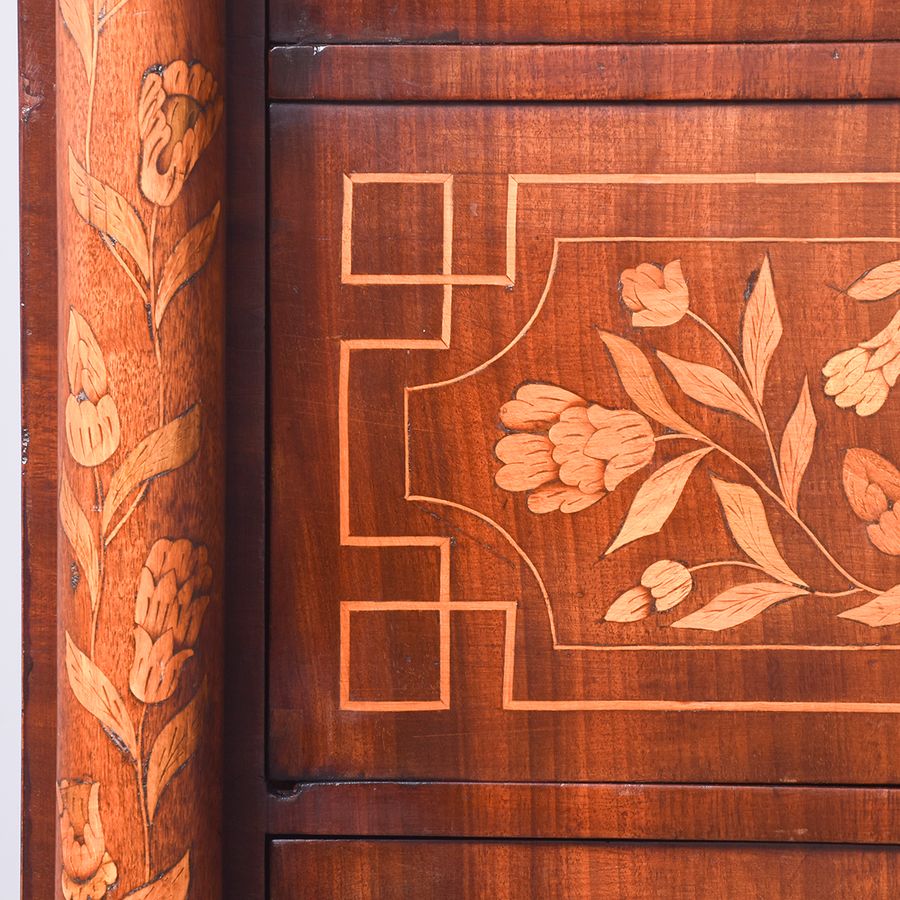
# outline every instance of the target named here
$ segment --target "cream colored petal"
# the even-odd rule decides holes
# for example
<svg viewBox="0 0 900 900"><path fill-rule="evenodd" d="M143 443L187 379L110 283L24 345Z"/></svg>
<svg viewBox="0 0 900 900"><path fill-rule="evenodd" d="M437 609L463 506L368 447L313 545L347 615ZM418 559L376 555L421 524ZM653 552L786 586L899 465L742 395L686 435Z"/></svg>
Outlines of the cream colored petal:
<svg viewBox="0 0 900 900"><path fill-rule="evenodd" d="M642 575L641 584L650 591L655 603L656 610L667 611L680 603L690 594L693 586L693 580L690 572L683 564L670 560L661 560L650 565Z"/></svg>
<svg viewBox="0 0 900 900"><path fill-rule="evenodd" d="M687 291L687 286L680 259L677 259L667 264L663 270L664 282L666 289L671 293L681 293Z"/></svg>
<svg viewBox="0 0 900 900"><path fill-rule="evenodd" d="M500 420L508 428L514 430L529 431L539 428L547 428L558 420L561 413L570 406L583 405L585 401L577 395L558 386L550 384L528 384L521 387L516 391L514 399L504 404L500 411Z"/></svg>
<svg viewBox="0 0 900 900"><path fill-rule="evenodd" d="M182 614L175 631L175 637L179 646L188 647L195 645L199 635L205 613L209 605L210 600L209 596L202 596L194 598Z"/></svg>
<svg viewBox="0 0 900 900"><path fill-rule="evenodd" d="M145 197L152 202L161 206L170 206L177 197L183 185L183 174L173 164L163 172L159 172L159 160L163 150L167 147L172 135L172 130L165 121L164 117L160 116L147 138L142 151L140 175L140 188Z"/></svg>
<svg viewBox="0 0 900 900"><path fill-rule="evenodd" d="M606 464L601 461L587 457L582 452L574 453L560 466L558 479L565 485L578 487L583 493L598 493L604 489L604 479Z"/></svg>
<svg viewBox="0 0 900 900"><path fill-rule="evenodd" d="M648 616L652 607L652 599L649 591L641 585L627 590L617 598L607 611L604 617L609 622L628 623L642 620Z"/></svg>
<svg viewBox="0 0 900 900"><path fill-rule="evenodd" d="M861 347L868 349L875 349L880 348L896 340L900 334L900 311L897 311L888 324L871 339L860 344Z"/></svg>
<svg viewBox="0 0 900 900"><path fill-rule="evenodd" d="M881 409L888 397L889 393L889 388L886 382L881 379L874 379L870 387L866 390L856 406L856 412L859 416L864 417L874 414Z"/></svg>
<svg viewBox="0 0 900 900"><path fill-rule="evenodd" d="M138 121L141 140L145 141L156 124L161 112L166 96L162 84L162 77L156 72L150 72L143 79L138 108Z"/></svg>
<svg viewBox="0 0 900 900"><path fill-rule="evenodd" d="M177 94L187 94L189 86L189 68L187 64L184 60L176 60L167 65L162 73L163 87L165 91L168 95Z"/></svg>
<svg viewBox="0 0 900 900"><path fill-rule="evenodd" d="M561 415L559 422L549 429L549 438L553 446L553 455L555 460L561 464L576 455L580 457L589 439L594 433L595 429L589 420L586 409L582 407L576 407L565 410Z"/></svg>
<svg viewBox="0 0 900 900"><path fill-rule="evenodd" d="M152 595L145 618L139 623L155 640L171 629L170 619L178 589L174 572L168 570L160 579Z"/></svg>
<svg viewBox="0 0 900 900"><path fill-rule="evenodd" d="M638 413L625 410L608 410L596 405L589 410L590 417L598 429L586 444L585 453L592 457L608 460L605 472L605 488L611 492L627 477L648 464L654 456L655 446L652 429L646 419Z"/></svg>
<svg viewBox="0 0 900 900"><path fill-rule="evenodd" d="M545 485L529 494L527 506L532 513L542 514L557 511L567 514L576 513L589 507L605 496L601 493L595 494L586 494L574 487L563 485L558 482Z"/></svg>
<svg viewBox="0 0 900 900"><path fill-rule="evenodd" d="M848 408L854 406L865 398L871 397L874 391L880 390L879 385L883 385L886 391L887 386L880 371L866 372L847 385L844 390L835 397L835 403L842 408Z"/></svg>
<svg viewBox="0 0 900 900"><path fill-rule="evenodd" d="M97 408L88 399L80 402L70 394L66 401L65 419L67 443L70 453L79 464L88 467L99 465L106 460L112 451L107 452L109 444L104 444L104 430L106 419L102 423Z"/></svg>
<svg viewBox="0 0 900 900"><path fill-rule="evenodd" d="M636 327L665 327L679 321L687 310L688 306L687 302L677 303L668 298L654 300L652 308L634 312L632 316L632 324Z"/></svg>
<svg viewBox="0 0 900 900"><path fill-rule="evenodd" d="M864 369L869 355L865 350L859 347L854 347L837 354L828 361L823 368L822 372L829 379L845 377L850 372L857 372ZM845 382L835 380L833 391L829 391L829 396L839 392Z"/></svg>
<svg viewBox="0 0 900 900"><path fill-rule="evenodd" d="M890 339L873 352L867 364L868 369L872 369L884 367L900 355L900 333L897 333Z"/></svg>
<svg viewBox="0 0 900 900"><path fill-rule="evenodd" d="M208 97L207 91L213 86L212 76L202 64L198 63L194 63L190 68L188 75L188 84L185 92L195 99L199 104L204 105Z"/></svg>
<svg viewBox="0 0 900 900"><path fill-rule="evenodd" d="M881 369L882 374L885 380L890 387L894 387L900 374L900 348L898 348L898 353L884 364Z"/></svg>
<svg viewBox="0 0 900 900"><path fill-rule="evenodd" d="M165 569L174 570L177 581L179 585L183 584L193 572L194 566L194 547L190 540L182 538L171 543L166 556Z"/></svg>
<svg viewBox="0 0 900 900"><path fill-rule="evenodd" d="M79 350L80 342L77 314L74 308L70 308L70 313L67 334L66 356L67 360L67 373L70 391L76 395L80 389L80 354Z"/></svg>
<svg viewBox="0 0 900 900"><path fill-rule="evenodd" d="M552 444L546 437L538 435L516 434L505 437L497 444L496 451L498 458L506 463L495 475L495 483L504 490L513 491L529 490L556 479L559 466L552 460L551 453Z"/></svg>
<svg viewBox="0 0 900 900"><path fill-rule="evenodd" d="M149 613L149 605L155 589L155 582L152 574L145 564L141 569L138 580L138 586L136 594L135 611L134 619L137 624L143 624L146 620Z"/></svg>
<svg viewBox="0 0 900 900"><path fill-rule="evenodd" d="M157 580L162 574L164 563L171 544L170 540L163 538L154 542L149 553L145 565Z"/></svg>
<svg viewBox="0 0 900 900"><path fill-rule="evenodd" d="M867 526L867 533L873 545L885 554L896 556L900 555L900 515L898 515L897 507L893 507L881 516L878 523Z"/></svg>
<svg viewBox="0 0 900 900"><path fill-rule="evenodd" d="M585 449L586 453L596 458L608 460L619 454L633 452L645 453L649 447L652 456L654 440L653 432L647 420L641 414L627 410L610 410L595 404L588 408L588 416L596 431L590 438Z"/></svg>
<svg viewBox="0 0 900 900"><path fill-rule="evenodd" d="M101 442L98 449L103 461L109 458L119 447L121 435L120 421L116 404L110 395L102 396L97 406L97 411L101 433Z"/></svg>

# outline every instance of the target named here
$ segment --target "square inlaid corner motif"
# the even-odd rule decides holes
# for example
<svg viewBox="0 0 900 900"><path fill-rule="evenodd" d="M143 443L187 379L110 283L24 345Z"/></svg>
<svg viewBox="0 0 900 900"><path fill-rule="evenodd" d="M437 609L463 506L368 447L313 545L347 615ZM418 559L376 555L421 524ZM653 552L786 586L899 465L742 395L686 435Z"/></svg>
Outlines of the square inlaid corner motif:
<svg viewBox="0 0 900 900"><path fill-rule="evenodd" d="M339 381L340 533L342 547L430 547L440 568L438 595L399 601L344 599L341 608L341 707L371 711L447 709L459 654L452 640L452 615L486 613L502 632L503 672L498 697L505 709L900 710L900 701L854 699L858 682L792 696L794 675L779 671L778 697L723 677L736 657L746 672L779 669L779 651L792 650L793 665L838 653L878 654L900 649L900 456L894 445L895 383L900 375L900 242L895 234L822 234L804 213L804 192L824 186L837 192L867 185L894 192L899 173L735 173L722 174L508 175L503 271L480 273L456 269L455 176L448 174L360 174L345 176L341 252L343 285L440 288L442 333L411 338L341 340ZM353 477L353 406L360 392L354 371L374 351L441 354L460 364L449 374L400 389L404 458L381 462L402 467L403 501L436 517L436 535L357 534L353 526L354 497L370 489ZM355 696L351 689L359 620L429 613L427 677L411 676L398 696ZM429 187L417 235L433 235L439 247L384 254L408 265L368 274L353 264L357 229L380 220L359 214L360 191L370 186ZM739 219L743 200L753 192L796 207L795 230L784 232L758 218ZM650 203L673 210L664 234L641 234L641 208ZM719 231L691 228L690 199L698 196L721 211L707 218ZM483 332L503 336L476 361L460 349ZM474 553L498 574L473 586L465 577ZM551 655L553 668L529 666L526 680L516 661ZM661 652L677 662L669 680L653 667ZM558 693L571 667L583 689ZM410 695L419 681L429 686L421 698ZM395 641L413 641L409 627Z"/></svg>

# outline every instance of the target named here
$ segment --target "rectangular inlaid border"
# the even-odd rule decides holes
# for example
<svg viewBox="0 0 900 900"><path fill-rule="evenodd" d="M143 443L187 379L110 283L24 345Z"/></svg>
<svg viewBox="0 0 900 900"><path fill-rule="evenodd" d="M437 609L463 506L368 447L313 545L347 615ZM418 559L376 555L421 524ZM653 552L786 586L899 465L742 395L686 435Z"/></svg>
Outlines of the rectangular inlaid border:
<svg viewBox="0 0 900 900"><path fill-rule="evenodd" d="M392 604L399 609L438 611L441 620L440 661L441 695L439 701L354 701L350 699L350 614L378 608L386 612L392 605L378 601L342 601L341 606L340 670L340 704L343 709L390 712L448 709L451 653L449 614L476 610L502 612L505 620L502 704L504 709L525 711L624 710L662 711L666 710L899 713L900 703L783 701L565 700L521 700L513 697L517 603L513 602L456 603L450 596L450 539L438 537L353 535L350 525L349 380L351 353L356 350L449 349L452 326L452 292L454 285L515 286L516 276L517 230L519 189L523 185L695 185L699 184L768 185L900 184L899 172L738 172L712 173L510 174L508 180L506 227L506 271L501 274L455 276L452 272L453 217L453 174L440 173L345 173L341 241L341 277L345 285L444 285L444 308L441 339L357 339L340 342L339 401L340 534L342 546L369 547L426 546L439 549L441 573L438 601L408 601ZM443 185L443 266L441 275L426 273L369 274L352 272L353 212L353 185L368 183L435 183ZM418 385L404 390L405 474L405 499L439 503L474 515L500 532L530 568L540 584L550 616L555 650L608 652L793 650L874 652L900 650L900 645L632 645L623 647L561 644L557 641L550 600L536 567L507 531L484 514L453 502L412 494L409 475L409 393L438 385ZM589 237L555 238L548 289L561 245L586 242L709 243L899 243L898 237L724 236L601 236ZM455 380L469 377L489 365L521 339L536 316L500 353Z"/></svg>

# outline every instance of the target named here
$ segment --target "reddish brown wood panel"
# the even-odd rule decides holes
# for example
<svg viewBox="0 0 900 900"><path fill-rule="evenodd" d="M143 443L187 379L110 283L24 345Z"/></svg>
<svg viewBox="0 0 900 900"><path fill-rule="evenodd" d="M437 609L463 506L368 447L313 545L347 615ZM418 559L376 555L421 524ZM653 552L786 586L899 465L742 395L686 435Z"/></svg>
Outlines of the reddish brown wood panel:
<svg viewBox="0 0 900 900"><path fill-rule="evenodd" d="M20 7L20 139L22 196L21 219L21 293L23 520L23 649L22 896L28 900L52 897L56 883L55 873L56 641L56 545L57 513L56 389L57 383L57 263L55 183L46 174L53 170L55 158L55 3L51 0L22 0Z"/></svg>
<svg viewBox="0 0 900 900"><path fill-rule="evenodd" d="M269 55L269 96L278 100L374 100L381 101L460 100L525 101L536 100L681 100L828 99L895 98L900 90L900 44L875 43L684 45L650 46L625 45L361 46L292 46L272 48Z"/></svg>
<svg viewBox="0 0 900 900"><path fill-rule="evenodd" d="M579 42L584 43L692 42L887 39L900 37L894 0L868 0L851 4L838 0L798 0L792 3L760 0L750 8L736 0L596 0L487 0L479 3L463 0L435 3L428 0L350 0L338 4L329 0L269 0L271 41L289 43L370 42L475 43Z"/></svg>
<svg viewBox="0 0 900 900"><path fill-rule="evenodd" d="M272 834L447 837L811 842L900 844L900 800L895 789L778 786L506 784L344 782L336 784L307 784L290 793L271 797L267 831Z"/></svg>
<svg viewBox="0 0 900 900"><path fill-rule="evenodd" d="M898 110L895 104L741 104L557 107L280 105L272 110L271 304L270 767L278 780L349 778L860 783L896 783L895 743L900 732L899 637L890 615L877 622L858 606L891 604L900 569L887 535L890 500L862 508L855 485L894 483L896 397L878 368L894 358L885 349L862 383L855 368L892 340L897 299L862 302L898 253ZM634 442L604 451L613 477L598 484L562 471L560 421L608 414L634 428ZM536 470L518 452L535 449Z"/></svg>
<svg viewBox="0 0 900 900"><path fill-rule="evenodd" d="M519 900L531 898L615 897L621 900L656 900L661 897L696 900L748 900L762 896L773 900L837 896L851 900L886 900L900 891L900 872L897 849L815 846L659 844L500 843L412 841L276 841L271 845L271 900L336 897L358 900L442 900L449 897Z"/></svg>

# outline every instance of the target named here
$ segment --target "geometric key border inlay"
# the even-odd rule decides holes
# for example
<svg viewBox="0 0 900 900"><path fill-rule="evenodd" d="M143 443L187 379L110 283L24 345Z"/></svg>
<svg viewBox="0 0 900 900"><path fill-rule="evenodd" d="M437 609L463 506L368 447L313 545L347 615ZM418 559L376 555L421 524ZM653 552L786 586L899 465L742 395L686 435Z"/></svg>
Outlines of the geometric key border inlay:
<svg viewBox="0 0 900 900"><path fill-rule="evenodd" d="M580 710L827 712L900 713L900 703L881 702L735 701L692 701L653 699L577 700L531 700L514 697L517 603L513 601L452 601L450 584L451 542L450 537L355 535L350 529L349 380L353 353L370 350L447 350L451 345L453 286L494 286L508 290L515 285L518 197L525 185L791 184L900 184L900 173L664 173L560 175L518 174L508 175L506 238L506 271L501 274L453 274L453 175L424 173L356 173L343 176L343 208L341 246L341 282L345 285L442 285L443 297L441 337L424 339L353 339L340 341L339 384L339 507L341 547L433 547L439 558L439 588L437 600L411 601L346 600L340 603L340 708L368 712L408 712L450 709L451 615L456 612L491 611L503 616L504 643L501 697L502 709L523 711ZM442 273L371 274L352 272L354 185L375 184L436 184L442 187ZM350 695L352 657L350 616L394 611L433 611L438 613L439 642L439 699L422 700L353 700ZM409 394L447 385L475 375L504 355L523 338L539 316L549 294L563 245L574 243L626 242L737 243L899 243L898 237L708 236L618 236L554 238L552 258L544 290L532 314L518 334L499 352L470 371L446 381L404 388L404 420L409 423ZM552 603L539 571L511 534L484 513L448 500L412 493L409 471L409 430L405 427L405 500L453 508L473 516L495 529L532 572L546 605L554 650L599 651L614 649L605 646L561 644L557 639ZM785 644L697 645L620 645L614 650L719 652L740 650L869 651L899 651L900 645L835 646Z"/></svg>

